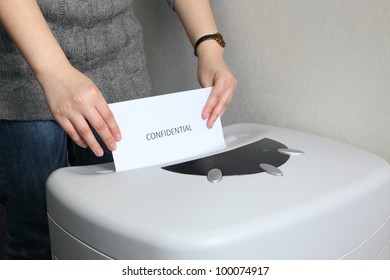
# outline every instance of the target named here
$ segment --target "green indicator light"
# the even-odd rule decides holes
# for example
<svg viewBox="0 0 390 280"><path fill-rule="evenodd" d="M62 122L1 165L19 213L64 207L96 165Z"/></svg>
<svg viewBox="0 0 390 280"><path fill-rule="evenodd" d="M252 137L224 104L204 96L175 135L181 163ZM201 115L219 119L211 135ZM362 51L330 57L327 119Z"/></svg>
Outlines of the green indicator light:
<svg viewBox="0 0 390 280"><path fill-rule="evenodd" d="M262 148L261 151L266 153L270 152L270 149L268 148Z"/></svg>

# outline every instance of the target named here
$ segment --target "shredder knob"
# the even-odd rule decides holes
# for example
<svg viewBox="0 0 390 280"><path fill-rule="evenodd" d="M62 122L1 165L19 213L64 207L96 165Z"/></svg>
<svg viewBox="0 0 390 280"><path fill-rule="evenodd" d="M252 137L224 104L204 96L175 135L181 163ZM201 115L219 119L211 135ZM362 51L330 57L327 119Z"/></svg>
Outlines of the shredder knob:
<svg viewBox="0 0 390 280"><path fill-rule="evenodd" d="M278 168L270 164L262 163L258 165L260 166L259 167L269 174L276 176L283 176L283 172Z"/></svg>
<svg viewBox="0 0 390 280"><path fill-rule="evenodd" d="M207 176L208 181L212 183L216 183L222 180L223 176L223 174L221 170L217 168L213 168L215 169L211 169L208 173Z"/></svg>
<svg viewBox="0 0 390 280"><path fill-rule="evenodd" d="M304 155L304 152L299 150L284 148L280 148L276 150L278 151L276 152L280 152L279 153L291 156L302 155Z"/></svg>

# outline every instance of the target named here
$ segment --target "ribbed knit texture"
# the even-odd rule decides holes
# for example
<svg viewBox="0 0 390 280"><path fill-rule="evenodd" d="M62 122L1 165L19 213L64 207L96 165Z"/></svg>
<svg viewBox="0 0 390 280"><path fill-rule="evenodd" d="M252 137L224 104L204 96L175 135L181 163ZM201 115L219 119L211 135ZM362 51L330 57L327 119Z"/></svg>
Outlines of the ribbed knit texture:
<svg viewBox="0 0 390 280"><path fill-rule="evenodd" d="M150 91L150 81L147 73L140 25L134 15L131 0L39 0L38 3L54 35L62 47L72 65L92 79L102 92L109 103L149 96ZM44 98L43 92L29 67L4 30L0 25L0 119L17 120L44 120L53 119ZM166 0L172 8L174 0Z"/></svg>

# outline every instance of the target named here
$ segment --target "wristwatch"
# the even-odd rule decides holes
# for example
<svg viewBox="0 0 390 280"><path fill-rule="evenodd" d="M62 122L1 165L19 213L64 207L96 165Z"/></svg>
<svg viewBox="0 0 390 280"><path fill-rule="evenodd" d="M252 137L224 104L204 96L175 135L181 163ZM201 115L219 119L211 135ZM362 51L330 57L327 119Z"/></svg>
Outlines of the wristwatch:
<svg viewBox="0 0 390 280"><path fill-rule="evenodd" d="M198 39L194 45L194 55L197 56L197 47L203 42L207 40L214 40L223 48L225 48L226 44L222 35L218 32L214 34L210 34L203 36Z"/></svg>

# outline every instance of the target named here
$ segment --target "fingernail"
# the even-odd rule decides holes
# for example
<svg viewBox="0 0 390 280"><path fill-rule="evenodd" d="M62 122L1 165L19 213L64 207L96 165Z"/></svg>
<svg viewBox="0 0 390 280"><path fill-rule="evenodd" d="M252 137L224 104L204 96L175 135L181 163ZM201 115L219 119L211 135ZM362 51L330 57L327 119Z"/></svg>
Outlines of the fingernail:
<svg viewBox="0 0 390 280"><path fill-rule="evenodd" d="M208 124L208 128L212 128L216 120L214 118L213 120L209 120Z"/></svg>
<svg viewBox="0 0 390 280"><path fill-rule="evenodd" d="M115 137L115 139L117 142L122 140L122 137L120 133L118 133Z"/></svg>
<svg viewBox="0 0 390 280"><path fill-rule="evenodd" d="M114 142L115 143L111 143L109 146L110 151L115 151L117 147L116 143Z"/></svg>
<svg viewBox="0 0 390 280"><path fill-rule="evenodd" d="M104 153L102 147L101 149L100 147L95 150L95 155L99 157L103 156Z"/></svg>

